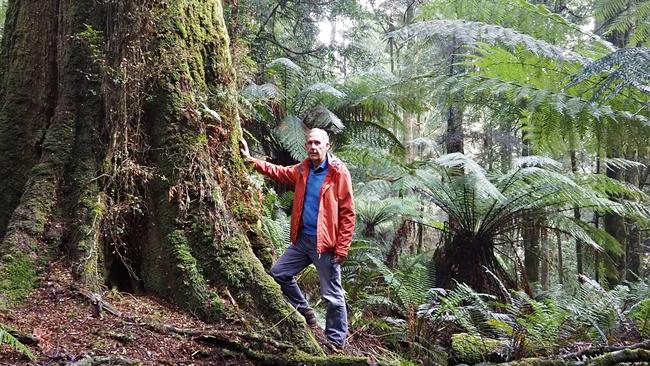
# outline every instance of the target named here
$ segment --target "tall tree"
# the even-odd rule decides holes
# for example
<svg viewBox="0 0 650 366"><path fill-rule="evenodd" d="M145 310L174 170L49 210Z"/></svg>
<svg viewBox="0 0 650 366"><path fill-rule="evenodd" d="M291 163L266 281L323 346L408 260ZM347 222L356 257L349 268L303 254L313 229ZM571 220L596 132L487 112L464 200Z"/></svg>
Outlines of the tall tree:
<svg viewBox="0 0 650 366"><path fill-rule="evenodd" d="M110 278L122 286L159 295L210 321L238 308L247 310L251 320L268 322L275 336L292 342L305 352L320 353L319 347L304 322L283 299L278 287L262 266L270 263L269 248L259 230L260 209L238 152L239 127L236 82L229 51L229 43L220 0L139 1L100 2L91 0L10 1L8 5L8 14L0 59L1 100L0 119L0 183L3 204L0 213L0 228L4 234L0 247L0 302L5 305L25 299L47 262L67 248L78 283L95 291Z"/></svg>

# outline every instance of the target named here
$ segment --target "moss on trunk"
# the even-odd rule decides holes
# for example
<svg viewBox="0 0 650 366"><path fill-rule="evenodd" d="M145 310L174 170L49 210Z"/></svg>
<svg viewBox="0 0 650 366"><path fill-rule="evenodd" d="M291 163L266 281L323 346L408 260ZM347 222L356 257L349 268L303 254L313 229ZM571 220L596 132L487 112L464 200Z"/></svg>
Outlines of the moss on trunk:
<svg viewBox="0 0 650 366"><path fill-rule="evenodd" d="M237 311L238 319L243 315L251 324L312 354L323 355L304 321L282 297L279 287L265 271L272 261L270 246L261 234L259 193L253 191L239 152L238 139L241 134L238 118L237 91L220 0L207 0L97 2L92 0L48 0L37 4L13 1L1 61L7 66L2 76L6 89L5 107L0 112L0 140L5 141L0 171L14 169L22 173L1 179L2 190L15 201L16 210L8 205L0 216L12 214L0 251L0 285L5 303L23 300L37 280L39 271L50 258L51 249L65 243L75 265L76 280L95 291L118 271L125 272L144 290L172 300L208 321ZM17 116L23 113L39 125L22 126ZM34 141L33 130L45 135L41 145ZM36 148L29 155L19 156L26 146ZM37 96L27 92L37 86ZM252 246L248 238L258 240Z"/></svg>

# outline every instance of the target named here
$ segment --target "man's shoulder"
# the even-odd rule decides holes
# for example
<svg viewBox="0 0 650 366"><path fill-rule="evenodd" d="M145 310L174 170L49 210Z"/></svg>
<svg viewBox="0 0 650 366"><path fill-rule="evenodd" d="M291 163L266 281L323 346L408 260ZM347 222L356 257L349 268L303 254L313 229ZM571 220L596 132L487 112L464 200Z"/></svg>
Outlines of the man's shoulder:
<svg viewBox="0 0 650 366"><path fill-rule="evenodd" d="M328 163L330 167L331 167L336 171L340 173L347 174L349 174L348 168L344 162L335 156L334 155L330 155L328 159Z"/></svg>

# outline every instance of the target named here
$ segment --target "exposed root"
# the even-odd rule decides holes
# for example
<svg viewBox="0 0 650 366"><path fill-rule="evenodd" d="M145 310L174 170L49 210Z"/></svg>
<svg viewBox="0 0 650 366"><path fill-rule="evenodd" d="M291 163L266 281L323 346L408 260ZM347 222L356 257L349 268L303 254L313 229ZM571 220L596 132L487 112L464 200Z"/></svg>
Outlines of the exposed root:
<svg viewBox="0 0 650 366"><path fill-rule="evenodd" d="M68 366L83 366L106 365L111 365L130 366L141 365L140 361L122 357L116 356L86 356L80 360L66 364Z"/></svg>
<svg viewBox="0 0 650 366"><path fill-rule="evenodd" d="M259 362L263 365L324 365L369 365L366 358L342 355L330 356L315 356L307 354L291 344L279 341L269 336L260 333L228 330L218 330L190 328L183 328L172 325L148 322L144 322L139 319L120 312L113 306L104 300L101 295L82 288L73 287L74 290L89 300L95 306L96 312L100 317L103 310L119 318L123 319L125 324L139 326L161 334L172 333L192 337L195 341L228 349L243 354L248 358ZM114 362L110 360L106 361L101 357L89 357L70 365L99 365L103 363ZM129 365L138 363L113 363L119 365ZM126 359L125 362L138 362Z"/></svg>
<svg viewBox="0 0 650 366"><path fill-rule="evenodd" d="M627 349L637 349L635 348L650 350L650 339L645 341L641 342L627 346L617 346L595 347L590 348L582 351L564 355L561 357L564 359L582 359L585 357L592 357L601 355L607 353Z"/></svg>
<svg viewBox="0 0 650 366"><path fill-rule="evenodd" d="M565 355L559 358L532 358L524 359L502 364L500 365L519 366L607 366L616 365L622 363L639 362L650 363L650 340L627 346L621 347L599 347L586 350L581 352Z"/></svg>

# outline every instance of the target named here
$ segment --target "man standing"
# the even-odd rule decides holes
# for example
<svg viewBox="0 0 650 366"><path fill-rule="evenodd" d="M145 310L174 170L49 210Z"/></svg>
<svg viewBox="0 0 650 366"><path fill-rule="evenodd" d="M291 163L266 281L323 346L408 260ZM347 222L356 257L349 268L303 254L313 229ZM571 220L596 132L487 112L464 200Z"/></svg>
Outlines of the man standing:
<svg viewBox="0 0 650 366"><path fill-rule="evenodd" d="M325 335L330 343L337 347L343 347L346 342L348 326L344 292L341 283L341 272L340 265L345 261L352 239L355 222L355 214L350 174L343 162L328 153L330 148L329 137L325 130L315 128L308 131L305 146L308 153L308 158L296 165L286 167L273 164L251 157L246 141L242 139L242 154L246 160L254 163L256 170L281 183L293 185L295 189L292 209L290 237L292 244L271 268L271 274L280 285L289 302L303 315L310 326L316 326L316 316L297 284L295 276L313 262L319 275L321 295L327 306Z"/></svg>

